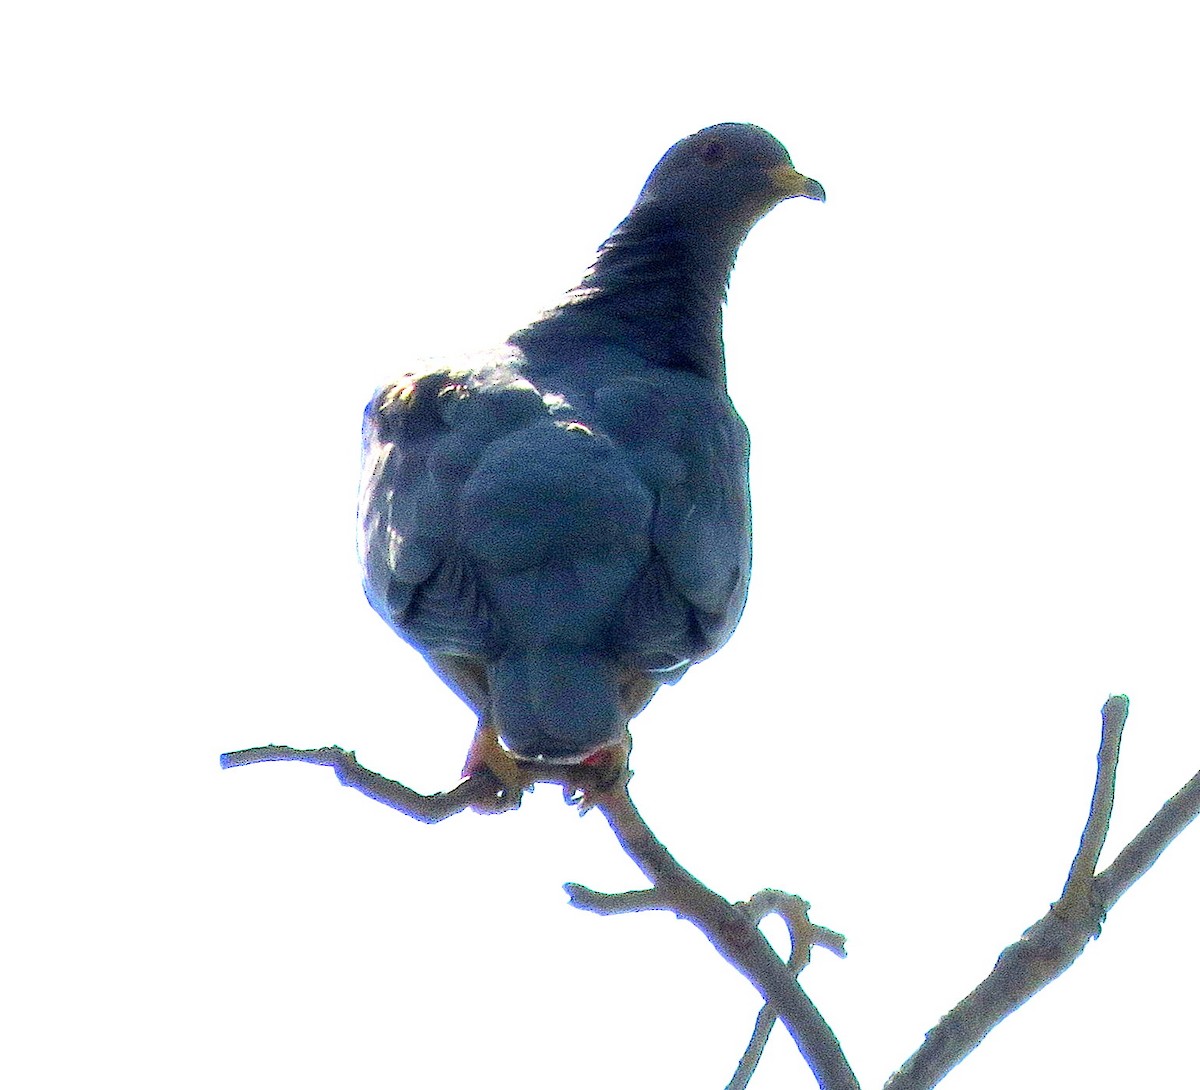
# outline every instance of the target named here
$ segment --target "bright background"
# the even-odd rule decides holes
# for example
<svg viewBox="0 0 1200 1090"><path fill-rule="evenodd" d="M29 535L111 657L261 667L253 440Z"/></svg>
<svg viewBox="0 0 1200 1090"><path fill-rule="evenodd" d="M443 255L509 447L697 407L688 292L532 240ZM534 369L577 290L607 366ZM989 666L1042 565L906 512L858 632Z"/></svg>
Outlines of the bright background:
<svg viewBox="0 0 1200 1090"><path fill-rule="evenodd" d="M353 550L359 414L372 390L418 357L492 345L572 285L670 142L716 120L752 120L771 129L830 194L826 206L793 200L770 215L742 250L726 321L732 392L754 435L755 579L739 635L636 722L634 797L679 859L734 899L770 884L805 895L817 920L849 935L849 960L819 954L804 978L867 1086L877 1086L1058 894L1087 809L1101 706L1111 691L1132 697L1110 857L1200 765L1197 368L1196 31L1184 3L849 3L396 5L379 3L46 3L7 4L0 32L3 126L4 398L8 736L4 1083L16 1087L724 1087L752 1025L757 996L688 926L665 914L600 920L567 907L563 881L621 890L639 882L597 814L581 819L544 786L514 815L424 827L338 787L329 771L285 764L219 773L220 751L273 741L354 747L363 763L426 791L452 785L472 731L471 716L361 599ZM954 1089L1193 1084L1200 834L1192 829L1119 905L1079 965L999 1029L944 1085ZM810 1085L783 1033L773 1039L755 1090Z"/></svg>

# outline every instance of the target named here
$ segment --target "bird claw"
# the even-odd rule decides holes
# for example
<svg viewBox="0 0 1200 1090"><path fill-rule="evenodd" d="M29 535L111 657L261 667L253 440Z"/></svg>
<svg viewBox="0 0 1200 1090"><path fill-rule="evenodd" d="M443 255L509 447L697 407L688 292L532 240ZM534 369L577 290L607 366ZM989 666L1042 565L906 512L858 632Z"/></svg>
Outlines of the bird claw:
<svg viewBox="0 0 1200 1090"><path fill-rule="evenodd" d="M629 745L627 740L596 751L575 767L579 777L563 783L564 801L569 805L577 806L582 816L600 802L603 797L626 789L631 775L628 763Z"/></svg>
<svg viewBox="0 0 1200 1090"><path fill-rule="evenodd" d="M495 793L482 800L472 803L471 809L480 814L496 814L518 809L521 804L524 791L528 788L521 788L514 790L506 786L500 786Z"/></svg>
<svg viewBox="0 0 1200 1090"><path fill-rule="evenodd" d="M528 771L523 769L520 762L500 744L496 729L487 726L478 728L464 764L463 777L467 778L486 771L498 782L497 791L486 799L473 804L472 808L479 813L498 813L519 808L524 792L531 789L534 779Z"/></svg>
<svg viewBox="0 0 1200 1090"><path fill-rule="evenodd" d="M561 784L565 804L577 807L582 815L599 803L604 796L625 790L631 775L628 764L631 743L627 732L621 741L595 751L576 764L556 764L523 760L516 757L500 743L497 729L482 725L477 731L467 756L463 771L464 779L487 772L496 783L495 791L471 806L477 813L498 813L519 808L524 793L539 781Z"/></svg>

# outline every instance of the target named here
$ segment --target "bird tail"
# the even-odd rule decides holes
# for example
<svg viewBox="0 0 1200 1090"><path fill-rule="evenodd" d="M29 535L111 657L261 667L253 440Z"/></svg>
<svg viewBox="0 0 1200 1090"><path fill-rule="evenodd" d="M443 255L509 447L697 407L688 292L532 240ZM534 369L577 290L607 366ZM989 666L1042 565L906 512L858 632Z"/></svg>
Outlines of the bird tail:
<svg viewBox="0 0 1200 1090"><path fill-rule="evenodd" d="M565 762L580 760L599 747L618 741L627 721L621 710L618 670L615 664L601 655L578 649L541 649L509 651L488 669L494 721L505 744L520 757L548 759Z"/></svg>

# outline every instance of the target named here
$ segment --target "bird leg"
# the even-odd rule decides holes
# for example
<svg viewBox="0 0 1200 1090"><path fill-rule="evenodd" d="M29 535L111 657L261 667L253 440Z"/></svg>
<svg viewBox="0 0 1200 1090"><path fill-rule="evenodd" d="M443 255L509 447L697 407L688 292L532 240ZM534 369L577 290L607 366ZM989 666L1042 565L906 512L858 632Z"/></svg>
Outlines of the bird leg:
<svg viewBox="0 0 1200 1090"><path fill-rule="evenodd" d="M497 728L481 720L467 755L462 773L465 780L486 770L500 785L494 796L472 804L472 809L480 813L495 813L518 808L524 792L540 781L562 785L564 800L570 805L577 805L582 813L587 812L604 796L625 788L630 778L629 757L632 741L627 726L620 741L596 750L574 764L522 759L515 756L501 744Z"/></svg>
<svg viewBox="0 0 1200 1090"><path fill-rule="evenodd" d="M583 775L570 778L563 785L564 800L570 805L578 805L581 814L585 813L599 802L601 797L618 791L625 792L631 775L629 760L632 743L630 731L626 725L621 741L594 751L573 767Z"/></svg>
<svg viewBox="0 0 1200 1090"><path fill-rule="evenodd" d="M485 769L497 779L501 786L495 797L472 805L472 809L480 813L492 813L519 808L523 791L530 789L537 777L531 774L529 762L518 761L500 742L497 729L482 720L473 739L464 764L463 777L468 778Z"/></svg>

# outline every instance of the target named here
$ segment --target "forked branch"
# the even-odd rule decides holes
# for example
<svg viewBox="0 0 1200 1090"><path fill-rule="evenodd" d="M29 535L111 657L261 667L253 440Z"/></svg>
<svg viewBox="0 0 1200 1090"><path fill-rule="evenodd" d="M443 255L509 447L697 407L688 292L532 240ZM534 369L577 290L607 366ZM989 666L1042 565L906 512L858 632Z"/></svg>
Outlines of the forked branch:
<svg viewBox="0 0 1200 1090"><path fill-rule="evenodd" d="M807 903L791 894L765 889L744 902L732 903L703 884L677 862L645 822L628 794L626 775L613 784L611 774L585 765L559 766L517 762L527 781L559 783L568 799L601 811L625 851L650 882L650 888L605 894L574 883L565 887L574 906L602 914L667 909L698 927L718 951L754 985L766 1003L730 1090L747 1086L775 1017L783 1022L823 1089L857 1090L858 1083L833 1032L795 978L817 945L843 955L842 936L810 923ZM1099 875L1095 871L1111 820L1121 733L1128 713L1128 698L1114 695L1104 704L1096 783L1079 848L1059 899L1045 916L1002 952L992 972L927 1034L923 1044L888 1081L884 1090L928 1090L974 1049L999 1022L1069 967L1098 932L1106 913L1200 811L1200 772L1193 776ZM342 783L420 821L434 823L468 808L486 811L516 806L521 795L484 768L448 792L424 795L359 765L353 753L335 746L309 749L272 745L222 755L223 768L268 761L300 761L332 767ZM765 914L780 914L788 925L792 949L786 962L777 955L759 928Z"/></svg>
<svg viewBox="0 0 1200 1090"><path fill-rule="evenodd" d="M1105 916L1122 894L1152 865L1164 849L1200 813L1200 772L1168 802L1104 872L1094 873L1108 831L1115 795L1115 782L1121 736L1128 712L1128 697L1114 695L1104 704L1096 782L1079 849L1069 870L1061 898L1014 943L1003 950L990 974L931 1030L918 1050L888 1079L884 1090L929 1090L981 1043L996 1025L1073 964L1090 940L1098 935Z"/></svg>
<svg viewBox="0 0 1200 1090"><path fill-rule="evenodd" d="M574 906L603 914L654 909L670 910L700 929L716 949L757 989L788 1030L824 1090L858 1090L858 1084L831 1029L795 979L813 945L821 945L842 954L842 936L810 924L794 909L799 897L766 890L744 903L734 904L708 888L680 865L647 825L630 798L624 776L614 786L603 771L584 765L562 766L518 762L530 781L560 783L568 800L584 799L602 813L625 851L652 884L650 889L605 895L573 883L565 886ZM332 767L343 784L425 823L437 822L469 807L486 810L503 790L503 784L485 768L449 791L426 796L359 765L353 753L335 746L310 749L271 745L222 755L223 768L268 761L299 761ZM786 914L793 942L792 956L786 964L773 949L758 926L764 916L772 912Z"/></svg>

